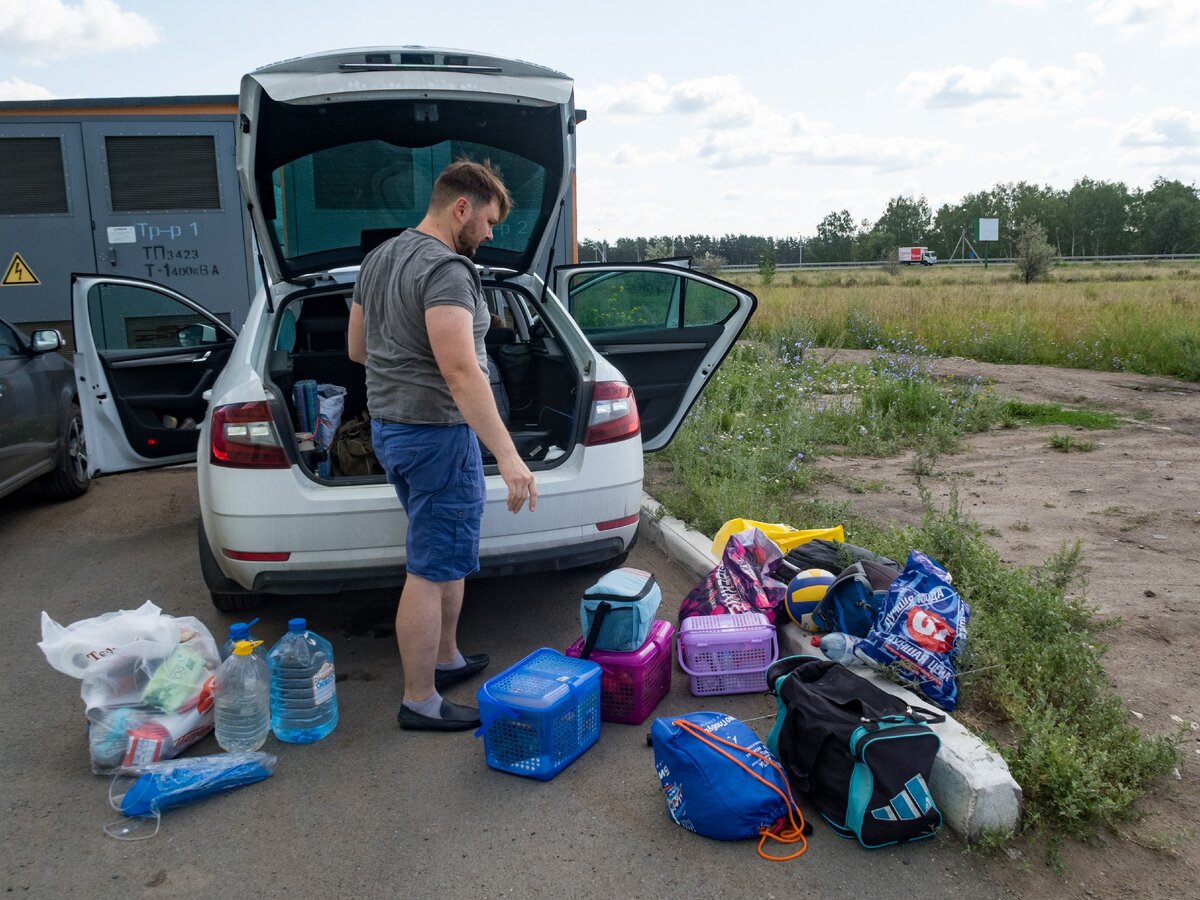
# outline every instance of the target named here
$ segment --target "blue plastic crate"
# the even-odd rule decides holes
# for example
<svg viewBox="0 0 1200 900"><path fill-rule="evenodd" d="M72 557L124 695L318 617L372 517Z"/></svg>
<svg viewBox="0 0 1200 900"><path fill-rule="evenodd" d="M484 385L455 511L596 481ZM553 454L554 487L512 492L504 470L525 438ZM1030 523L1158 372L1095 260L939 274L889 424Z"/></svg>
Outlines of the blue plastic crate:
<svg viewBox="0 0 1200 900"><path fill-rule="evenodd" d="M597 663L569 657L549 648L541 648L486 682L477 693L482 724L475 736L483 735L487 765L495 769L542 780L550 780L598 740L600 732L600 700L601 668Z"/></svg>

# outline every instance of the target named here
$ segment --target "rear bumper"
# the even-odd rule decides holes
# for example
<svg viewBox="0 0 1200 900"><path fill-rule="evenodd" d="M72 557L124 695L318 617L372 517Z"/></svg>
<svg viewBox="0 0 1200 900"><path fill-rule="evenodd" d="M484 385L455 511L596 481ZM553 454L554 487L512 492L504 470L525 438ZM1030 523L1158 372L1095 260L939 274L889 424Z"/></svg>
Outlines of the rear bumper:
<svg viewBox="0 0 1200 900"><path fill-rule="evenodd" d="M222 589L209 582L210 590L230 590L229 583L244 591L286 594L330 593L342 590L388 588L403 583L407 522L393 489L385 483L324 486L305 477L296 466L288 470L219 469L201 462L197 469L204 536L211 549L213 576L227 586ZM557 570L601 562L626 552L636 537L643 471L639 439L591 448L580 447L558 467L536 472L539 493L537 511L514 514L507 511L507 489L498 475L489 476L479 549L482 575L495 575ZM632 518L628 524L612 527L609 523ZM283 559L261 558L282 553Z"/></svg>
<svg viewBox="0 0 1200 900"><path fill-rule="evenodd" d="M403 585L406 570L401 566L381 566L352 570L341 569L296 572L284 570L261 572L255 577L252 590L257 593L286 595L338 593L343 591L397 589ZM632 548L637 540L637 532L628 542L617 536L572 548L503 554L480 559L481 569L470 578L490 577L563 570L609 560Z"/></svg>

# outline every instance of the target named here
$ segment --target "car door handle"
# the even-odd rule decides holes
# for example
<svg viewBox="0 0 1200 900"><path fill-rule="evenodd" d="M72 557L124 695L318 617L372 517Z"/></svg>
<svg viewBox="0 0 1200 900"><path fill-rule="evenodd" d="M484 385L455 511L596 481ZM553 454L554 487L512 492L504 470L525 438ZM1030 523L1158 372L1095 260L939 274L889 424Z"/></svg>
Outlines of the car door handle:
<svg viewBox="0 0 1200 900"><path fill-rule="evenodd" d="M201 355L196 356L192 358L191 363L199 363L206 362L211 356L211 350L205 352Z"/></svg>

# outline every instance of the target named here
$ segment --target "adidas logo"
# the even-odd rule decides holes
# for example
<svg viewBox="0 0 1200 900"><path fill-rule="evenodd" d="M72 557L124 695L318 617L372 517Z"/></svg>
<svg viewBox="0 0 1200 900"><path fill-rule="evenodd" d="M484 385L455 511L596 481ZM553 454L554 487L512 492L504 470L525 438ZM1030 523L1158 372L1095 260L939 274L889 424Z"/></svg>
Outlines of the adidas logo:
<svg viewBox="0 0 1200 900"><path fill-rule="evenodd" d="M933 801L923 777L918 774L905 783L904 790L891 799L889 804L871 810L872 817L878 820L889 821L904 821L918 819L933 808Z"/></svg>

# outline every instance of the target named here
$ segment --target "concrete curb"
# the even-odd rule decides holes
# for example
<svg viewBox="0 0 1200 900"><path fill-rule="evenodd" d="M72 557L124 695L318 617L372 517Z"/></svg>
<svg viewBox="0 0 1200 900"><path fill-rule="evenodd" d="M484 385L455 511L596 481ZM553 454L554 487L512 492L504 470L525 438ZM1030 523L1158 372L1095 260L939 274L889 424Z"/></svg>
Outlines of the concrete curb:
<svg viewBox="0 0 1200 900"><path fill-rule="evenodd" d="M941 739L941 747L932 771L930 788L948 826L970 841L992 832L1015 833L1020 819L1022 792L1002 758L985 746L981 740L948 715L946 721L933 727ZM679 520L665 515L661 506L649 495L643 493L641 520L644 535L699 579L708 574L718 562L711 552L711 540L692 530ZM818 653L809 643L809 635L791 622L778 629L781 656ZM860 673L883 689L916 705L929 706L928 700L867 670Z"/></svg>

